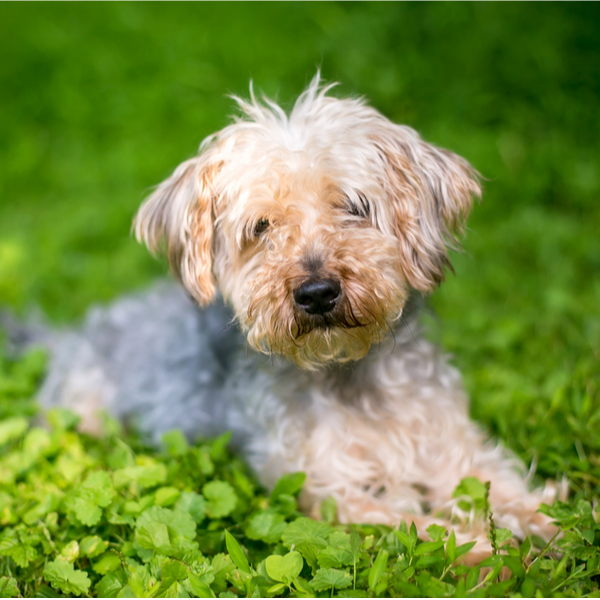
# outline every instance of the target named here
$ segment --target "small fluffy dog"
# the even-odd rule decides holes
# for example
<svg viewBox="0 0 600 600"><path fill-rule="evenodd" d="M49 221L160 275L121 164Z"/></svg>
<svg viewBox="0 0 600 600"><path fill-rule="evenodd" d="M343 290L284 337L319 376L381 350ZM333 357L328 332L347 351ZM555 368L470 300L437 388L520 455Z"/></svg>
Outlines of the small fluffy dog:
<svg viewBox="0 0 600 600"><path fill-rule="evenodd" d="M68 405L83 415L83 426L94 430L99 408L125 419L137 414L139 427L156 435L179 426L189 437L212 436L228 430L262 483L271 487L284 473L302 471L307 475L300 502L307 514L318 515L322 499L335 497L340 522L415 523L422 537L433 521L455 529L462 540L475 539L480 553L489 552L484 518L463 513L453 492L463 477L476 477L491 484L490 503L497 526L509 528L518 538L533 533L548 538L555 530L537 508L554 497L554 487L529 492L522 463L499 445L490 443L468 416L468 403L458 374L436 347L418 335L417 313L423 296L443 281L449 253L480 190L477 172L461 157L425 142L412 128L393 124L362 100L329 97L316 76L288 115L274 102L236 99L244 115L202 143L198 156L181 164L141 207L135 221L136 235L153 251L164 251L187 293L178 286L165 283L144 294L92 312L80 332L69 332L54 340L52 366L41 393L42 403Z"/></svg>

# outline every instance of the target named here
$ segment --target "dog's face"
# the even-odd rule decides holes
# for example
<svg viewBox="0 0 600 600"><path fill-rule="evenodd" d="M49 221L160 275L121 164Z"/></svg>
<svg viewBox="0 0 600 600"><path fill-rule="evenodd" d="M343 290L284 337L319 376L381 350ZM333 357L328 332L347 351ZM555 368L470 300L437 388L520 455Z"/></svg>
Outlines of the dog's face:
<svg viewBox="0 0 600 600"><path fill-rule="evenodd" d="M381 341L400 317L411 288L426 293L443 279L448 260L447 252L470 210L473 196L480 193L476 172L461 158L424 142L413 129L395 125L360 100L329 98L319 87L318 76L298 101L288 118L276 104L238 101L246 116L203 142L199 156L182 164L141 207L136 220L136 233L153 251L164 247L174 271L201 305L213 300L217 287L232 306L250 344L261 352L283 354L303 368L316 368L332 361L342 362L362 358L372 344Z"/></svg>

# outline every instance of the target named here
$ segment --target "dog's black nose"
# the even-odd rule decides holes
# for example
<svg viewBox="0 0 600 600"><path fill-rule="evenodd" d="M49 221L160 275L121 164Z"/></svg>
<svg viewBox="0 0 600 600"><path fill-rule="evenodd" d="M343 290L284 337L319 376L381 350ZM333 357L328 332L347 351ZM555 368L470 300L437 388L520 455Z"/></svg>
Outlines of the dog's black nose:
<svg viewBox="0 0 600 600"><path fill-rule="evenodd" d="M296 304L310 314L324 314L332 310L335 306L341 290L339 282L332 279L322 279L320 280L309 280L303 283L294 293L294 297Z"/></svg>

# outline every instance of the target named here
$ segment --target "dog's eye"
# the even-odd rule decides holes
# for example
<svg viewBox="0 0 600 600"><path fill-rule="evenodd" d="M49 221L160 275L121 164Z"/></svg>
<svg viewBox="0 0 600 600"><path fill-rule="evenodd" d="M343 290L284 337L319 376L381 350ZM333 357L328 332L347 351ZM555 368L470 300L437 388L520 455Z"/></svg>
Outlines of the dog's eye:
<svg viewBox="0 0 600 600"><path fill-rule="evenodd" d="M359 209L354 203L349 203L347 210L349 214L359 217L364 216Z"/></svg>
<svg viewBox="0 0 600 600"><path fill-rule="evenodd" d="M268 220L263 218L264 219L259 219L255 226L254 227L253 233L254 237L259 237L263 232L267 230L270 224Z"/></svg>
<svg viewBox="0 0 600 600"><path fill-rule="evenodd" d="M367 218L370 214L370 209L369 204L366 198L363 194L359 193L354 199L346 198L346 208L347 212L353 216L361 218Z"/></svg>

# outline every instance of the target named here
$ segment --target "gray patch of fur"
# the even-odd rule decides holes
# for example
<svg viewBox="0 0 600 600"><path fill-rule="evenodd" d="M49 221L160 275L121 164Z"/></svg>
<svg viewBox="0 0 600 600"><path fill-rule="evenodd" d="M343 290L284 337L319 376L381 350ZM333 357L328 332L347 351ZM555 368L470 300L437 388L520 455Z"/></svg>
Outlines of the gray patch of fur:
<svg viewBox="0 0 600 600"><path fill-rule="evenodd" d="M81 374L101 373L101 377L90 377L90 394L95 394L100 386L103 391L102 406L115 416L124 420L133 419L142 430L156 435L179 426L188 437L211 436L221 433L227 426L224 414L226 399L224 395L225 382L235 356L243 352L244 343L236 328L231 325L231 314L224 305L217 303L204 310L199 309L178 285L162 283L146 293L121 299L107 308L97 308L90 311L81 329L57 334L51 345L52 355L48 375L38 397L43 406L68 405L75 408L77 400L69 401L74 379L81 380ZM85 403L85 382L77 384L77 392Z"/></svg>

